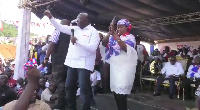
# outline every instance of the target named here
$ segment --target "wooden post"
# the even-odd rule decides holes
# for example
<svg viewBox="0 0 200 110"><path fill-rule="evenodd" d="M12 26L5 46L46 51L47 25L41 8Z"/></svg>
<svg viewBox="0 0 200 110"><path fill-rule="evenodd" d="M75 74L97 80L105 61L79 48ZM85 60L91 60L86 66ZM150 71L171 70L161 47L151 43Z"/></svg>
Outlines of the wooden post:
<svg viewBox="0 0 200 110"><path fill-rule="evenodd" d="M19 0L19 5L21 6L17 6L21 9L20 10L19 16L21 17L19 21L18 33L17 40L16 56L15 60L16 64L15 62L14 79L17 80L19 78L24 78L25 76L25 72L23 68L23 65L27 62L28 58L29 46L30 28L31 14L31 10L25 7L28 2L29 4L29 0Z"/></svg>

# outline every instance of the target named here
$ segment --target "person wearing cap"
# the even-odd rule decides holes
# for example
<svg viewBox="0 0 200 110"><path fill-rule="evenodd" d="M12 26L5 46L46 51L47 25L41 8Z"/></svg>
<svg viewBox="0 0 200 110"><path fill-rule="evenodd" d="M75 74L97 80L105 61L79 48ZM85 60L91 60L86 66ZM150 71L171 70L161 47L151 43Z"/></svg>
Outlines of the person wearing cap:
<svg viewBox="0 0 200 110"><path fill-rule="evenodd" d="M170 61L165 64L161 71L162 76L161 74L156 80L157 83L155 89L156 87L155 91L154 96L160 96L161 89L161 85L163 81L168 80L169 80L170 86L170 93L169 98L172 99L173 99L175 85L175 81L178 81L180 76L184 77L182 76L184 75L184 71L181 63L180 63L176 61L176 57L175 56L171 56L170 59Z"/></svg>
<svg viewBox="0 0 200 110"><path fill-rule="evenodd" d="M81 98L83 103L83 110L90 110L90 99L92 92L90 82L90 74L94 69L95 62L96 56L96 51L100 41L100 38L98 32L90 23L89 18L87 13L80 13L77 17L78 21L77 22L77 26L72 26L62 25L56 22L52 15L51 15L50 11L46 10L44 13L50 20L53 25L54 25L56 29L71 36L71 41L69 45L68 52L64 64L68 66L66 85L66 89L67 105L69 110L76 110L76 97L77 85L77 81L79 82Z"/></svg>
<svg viewBox="0 0 200 110"><path fill-rule="evenodd" d="M134 35L133 35L129 33L131 29L131 25L129 21L125 19L122 19L117 22L117 31L115 31L113 27L110 27L109 31L109 35L111 36L107 36L107 53L105 58L110 61L110 87L112 92L114 92L114 96L117 104L118 110L127 110L127 95L132 93L131 92L132 88L135 77L136 67L138 58L137 53L135 49L136 44Z"/></svg>

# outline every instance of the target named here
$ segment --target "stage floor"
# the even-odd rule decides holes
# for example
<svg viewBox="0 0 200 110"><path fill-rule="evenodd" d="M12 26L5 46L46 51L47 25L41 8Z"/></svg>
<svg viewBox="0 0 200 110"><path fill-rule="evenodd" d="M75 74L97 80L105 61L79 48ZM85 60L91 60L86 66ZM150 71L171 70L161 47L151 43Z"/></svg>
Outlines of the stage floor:
<svg viewBox="0 0 200 110"><path fill-rule="evenodd" d="M163 95L155 97L151 95L153 94L151 93L138 92L134 94L131 94L128 98L128 109L131 110L186 110L187 107L187 110L196 110L194 109L195 105L195 101L194 100L184 101L181 99L170 99L169 100L168 95ZM96 106L92 106L91 109L92 110L117 110L117 107L114 99L113 94L99 94L95 96L94 97L94 98L96 102ZM77 106L78 110L81 110L81 107L82 105L79 97L77 101Z"/></svg>

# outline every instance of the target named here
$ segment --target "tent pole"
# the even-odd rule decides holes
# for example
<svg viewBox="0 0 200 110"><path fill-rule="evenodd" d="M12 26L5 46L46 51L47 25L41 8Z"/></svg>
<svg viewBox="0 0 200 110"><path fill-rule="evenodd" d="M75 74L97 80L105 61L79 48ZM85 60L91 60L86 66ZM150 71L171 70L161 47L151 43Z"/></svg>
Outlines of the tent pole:
<svg viewBox="0 0 200 110"><path fill-rule="evenodd" d="M31 16L31 12L30 8L25 7L23 6L27 6L27 4L31 1L27 0L19 0L20 15L19 15L20 17L18 30L17 43L16 53L15 62L14 77L13 77L16 81L19 78L25 78L25 72L23 68L23 65L27 62L28 58L29 49L29 45L30 39L29 41L30 33L30 26Z"/></svg>

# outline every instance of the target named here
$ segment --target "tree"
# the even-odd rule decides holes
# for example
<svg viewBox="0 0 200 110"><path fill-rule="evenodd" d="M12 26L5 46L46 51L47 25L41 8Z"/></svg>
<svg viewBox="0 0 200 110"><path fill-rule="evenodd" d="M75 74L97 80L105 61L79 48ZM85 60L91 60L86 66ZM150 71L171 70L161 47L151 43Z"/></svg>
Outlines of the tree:
<svg viewBox="0 0 200 110"><path fill-rule="evenodd" d="M3 31L0 31L0 36L9 37L17 37L18 33L17 27L12 24L10 24L3 22ZM38 36L36 34L32 33L30 33L30 36Z"/></svg>
<svg viewBox="0 0 200 110"><path fill-rule="evenodd" d="M9 37L16 37L18 32L17 33L17 29L14 25L5 23L4 21L3 23L3 31L0 31L0 36Z"/></svg>

